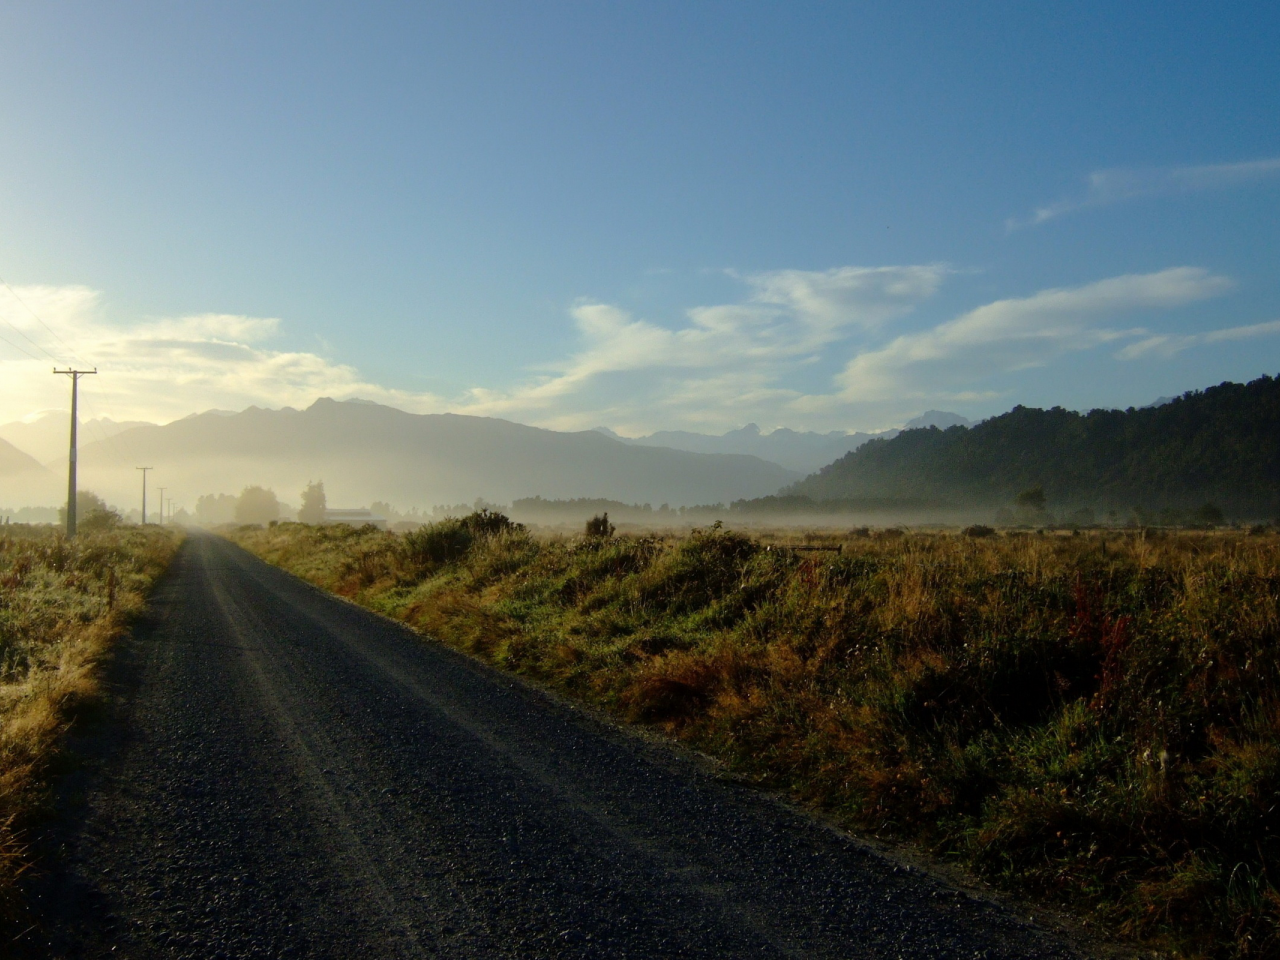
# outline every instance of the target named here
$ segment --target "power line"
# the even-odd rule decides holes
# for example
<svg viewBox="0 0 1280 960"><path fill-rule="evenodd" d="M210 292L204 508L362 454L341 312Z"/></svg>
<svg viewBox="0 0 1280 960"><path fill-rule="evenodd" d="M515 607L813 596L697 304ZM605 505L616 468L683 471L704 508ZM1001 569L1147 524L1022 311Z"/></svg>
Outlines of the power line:
<svg viewBox="0 0 1280 960"><path fill-rule="evenodd" d="M48 333L67 350L72 359L80 363L84 362L66 342L20 297L1 275L0 282L9 292Z"/></svg>
<svg viewBox="0 0 1280 960"><path fill-rule="evenodd" d="M43 362L41 358L36 356L28 351L26 349L2 336L0 336L0 340L32 359L38 362Z"/></svg>
<svg viewBox="0 0 1280 960"><path fill-rule="evenodd" d="M45 355L49 359L56 363L61 362L59 358L46 349L22 330L10 321L7 317L0 315L0 318L8 327L21 336L29 343ZM28 351L28 357L32 355ZM33 359L39 359L34 356Z"/></svg>

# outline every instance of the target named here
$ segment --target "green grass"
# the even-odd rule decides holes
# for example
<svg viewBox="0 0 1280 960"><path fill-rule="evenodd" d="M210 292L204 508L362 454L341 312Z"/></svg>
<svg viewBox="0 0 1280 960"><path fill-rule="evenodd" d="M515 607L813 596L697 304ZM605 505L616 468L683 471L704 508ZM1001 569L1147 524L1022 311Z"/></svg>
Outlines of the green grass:
<svg viewBox="0 0 1280 960"><path fill-rule="evenodd" d="M0 933L27 921L17 878L32 865L22 836L44 807L61 737L81 711L101 698L99 662L111 642L141 609L153 581L167 567L180 537L159 527L123 527L104 524L70 542L50 527L14 524L0 527Z"/></svg>
<svg viewBox="0 0 1280 960"><path fill-rule="evenodd" d="M539 539L517 528L471 529L455 520L406 538L373 530L292 525L238 532L238 541L273 562L506 669L536 678L626 719L653 725L722 758L737 770L867 832L912 840L1000 885L1071 909L1095 926L1179 956L1260 957L1280 955L1280 898L1270 864L1280 863L1280 538L1230 533L958 536L920 533L849 537L839 553L796 553L734 532L710 528L685 537ZM808 542L836 544L841 538L810 534Z"/></svg>

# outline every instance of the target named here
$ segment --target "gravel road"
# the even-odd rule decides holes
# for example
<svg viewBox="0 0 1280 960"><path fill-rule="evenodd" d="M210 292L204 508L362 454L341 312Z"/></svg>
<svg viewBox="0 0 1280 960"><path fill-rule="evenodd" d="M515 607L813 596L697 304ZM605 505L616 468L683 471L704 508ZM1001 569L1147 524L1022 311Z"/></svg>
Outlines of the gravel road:
<svg viewBox="0 0 1280 960"><path fill-rule="evenodd" d="M150 621L122 646L115 672L120 716L106 724L110 745L81 789L55 858L64 865L45 885L41 953L63 957L326 957L361 960L389 957L792 957L1065 958L1079 955L1021 917L880 857L863 845L664 746L597 721L545 694L319 591L211 535L190 538L157 593Z"/></svg>

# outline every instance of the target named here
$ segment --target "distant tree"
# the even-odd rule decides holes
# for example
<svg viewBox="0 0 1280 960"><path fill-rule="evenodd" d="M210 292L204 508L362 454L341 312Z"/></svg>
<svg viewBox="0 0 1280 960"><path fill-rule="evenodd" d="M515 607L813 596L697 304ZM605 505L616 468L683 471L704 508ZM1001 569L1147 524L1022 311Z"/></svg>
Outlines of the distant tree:
<svg viewBox="0 0 1280 960"><path fill-rule="evenodd" d="M119 512L109 507L101 497L88 490L78 490L76 500L77 526L79 530L90 531L108 529L122 523L122 518ZM58 508L58 524L66 526L66 506Z"/></svg>
<svg viewBox="0 0 1280 960"><path fill-rule="evenodd" d="M234 522L237 500L234 495L226 494L208 494L200 496L197 500L195 510L195 518L198 523L208 526L213 526Z"/></svg>
<svg viewBox="0 0 1280 960"><path fill-rule="evenodd" d="M257 486L249 486L243 490L236 502L235 519L238 524L260 524L265 525L279 518L280 506L274 491Z"/></svg>
<svg viewBox="0 0 1280 960"><path fill-rule="evenodd" d="M315 525L323 523L326 516L327 501L323 481L309 483L301 495L302 503L297 514L298 522Z"/></svg>
<svg viewBox="0 0 1280 960"><path fill-rule="evenodd" d="M1077 526L1092 526L1096 524L1096 515L1094 510L1090 507L1086 507L1078 508L1067 517L1068 523Z"/></svg>
<svg viewBox="0 0 1280 960"><path fill-rule="evenodd" d="M1015 497L1015 503L1019 508L1036 512L1044 511L1046 506L1046 496L1042 485L1037 485L1022 491Z"/></svg>
<svg viewBox="0 0 1280 960"><path fill-rule="evenodd" d="M1194 523L1210 526L1222 526L1225 522L1225 517L1222 510L1215 505L1207 502L1192 513L1192 519Z"/></svg>

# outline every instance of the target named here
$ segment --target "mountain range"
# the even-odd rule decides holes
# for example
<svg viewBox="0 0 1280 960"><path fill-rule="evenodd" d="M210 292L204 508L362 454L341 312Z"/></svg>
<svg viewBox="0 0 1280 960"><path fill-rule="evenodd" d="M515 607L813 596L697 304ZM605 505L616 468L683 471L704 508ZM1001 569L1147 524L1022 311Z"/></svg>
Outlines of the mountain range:
<svg viewBox="0 0 1280 960"><path fill-rule="evenodd" d="M45 465L55 464L65 468L69 444L69 420L67 411L47 411L29 420L17 421L0 425L0 437ZM82 445L109 438L134 427L154 425L141 421L115 421L108 418L81 420L78 426L78 443Z"/></svg>
<svg viewBox="0 0 1280 960"><path fill-rule="evenodd" d="M52 491L59 485L57 476L28 454L4 439L0 439L0 506L9 508L35 502L46 503L46 491Z"/></svg>
<svg viewBox="0 0 1280 960"><path fill-rule="evenodd" d="M756 423L717 436L686 431L660 431L646 436L626 438L605 427L598 427L598 431L627 444L654 447L663 447L691 452L752 455L802 473L811 473L856 449L871 439L894 437L899 431L895 429L874 433L836 431L825 433L799 431L783 427L764 434ZM956 425L969 425L970 421L956 414L939 411L929 411L907 423L904 429L934 426L945 428Z"/></svg>
<svg viewBox="0 0 1280 960"><path fill-rule="evenodd" d="M212 411L163 425L137 425L79 448L80 484L116 503L132 504L140 497L139 465L152 466L151 489L164 485L177 505L193 506L199 494L236 493L251 483L274 488L283 501L294 502L310 480L324 480L331 506L366 504L376 499L406 505L470 502L478 497L501 503L532 495L553 498L599 497L677 506L755 497L771 493L802 475L754 456L699 453L626 444L593 431L557 432L495 419L449 414L419 415L368 402L338 402L324 397L305 410L251 408L236 414ZM40 503L57 503L63 495L55 482Z"/></svg>

